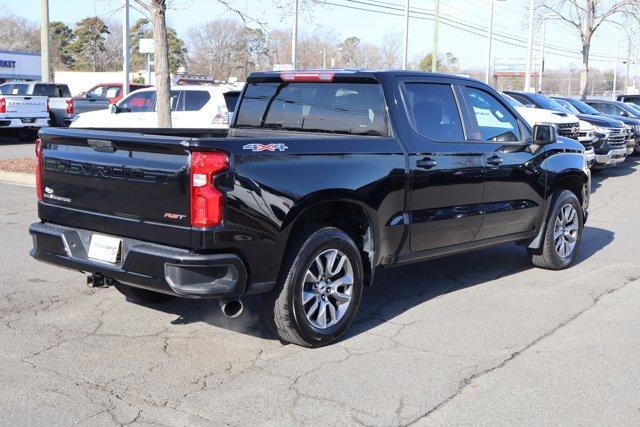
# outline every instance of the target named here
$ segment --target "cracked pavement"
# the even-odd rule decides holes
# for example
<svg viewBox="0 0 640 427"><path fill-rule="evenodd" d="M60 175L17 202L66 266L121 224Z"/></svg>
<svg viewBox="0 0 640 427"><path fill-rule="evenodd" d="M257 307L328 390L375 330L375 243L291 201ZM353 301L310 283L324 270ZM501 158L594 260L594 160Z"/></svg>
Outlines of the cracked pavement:
<svg viewBox="0 0 640 427"><path fill-rule="evenodd" d="M640 250L640 200L634 197L640 184L640 161L632 158L619 168L595 173L592 206L579 257L574 267L558 273L530 268L524 249L509 245L379 272L375 287L366 291L360 315L346 336L335 345L315 350L282 344L272 338L261 317L258 297L247 298L245 312L236 320L222 317L216 301L178 300L152 307L129 302L114 289L88 289L81 274L38 263L29 258L28 224L36 219L33 189L0 184L0 224L3 259L0 277L0 379L0 418L3 424L97 425L154 424L186 425L321 424L411 425L536 423L541 424L640 424Z"/></svg>

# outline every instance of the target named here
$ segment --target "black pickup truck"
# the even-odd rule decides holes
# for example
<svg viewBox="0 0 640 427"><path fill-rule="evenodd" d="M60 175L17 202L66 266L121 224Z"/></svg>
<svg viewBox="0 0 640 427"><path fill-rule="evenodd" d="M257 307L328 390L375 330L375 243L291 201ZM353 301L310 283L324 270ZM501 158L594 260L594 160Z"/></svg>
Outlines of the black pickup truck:
<svg viewBox="0 0 640 427"><path fill-rule="evenodd" d="M570 265L578 251L590 196L590 175L579 142L557 136L554 125L529 126L494 89L478 81L455 76L397 71L346 71L254 72L246 82L228 138L181 136L179 130L163 131L164 135L77 129L43 129L37 144L38 163L37 182L39 221L29 228L35 244L30 254L38 260L83 272L94 286L114 286L128 297L152 303L174 297L219 298L226 316L239 315L243 295L261 293L268 321L280 339L313 348L335 341L348 327L358 312L364 287L370 285L378 268L434 258L512 241L526 247L534 266L558 270Z"/></svg>

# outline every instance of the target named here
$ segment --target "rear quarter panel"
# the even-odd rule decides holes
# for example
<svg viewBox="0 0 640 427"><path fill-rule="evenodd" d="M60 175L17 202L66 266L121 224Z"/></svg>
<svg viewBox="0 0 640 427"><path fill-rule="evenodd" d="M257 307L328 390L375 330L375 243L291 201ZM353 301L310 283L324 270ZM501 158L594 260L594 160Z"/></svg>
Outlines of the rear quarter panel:
<svg viewBox="0 0 640 427"><path fill-rule="evenodd" d="M371 222L375 241L381 244L375 250L378 259L397 248L403 232L403 225L389 226L389 222L403 210L407 181L405 155L395 139L375 137L283 137L269 138L233 138L225 140L223 148L232 154L229 174L219 177L217 185L225 189L226 201L225 224L220 231L208 236L216 242L201 242L204 247L211 245L235 248L247 258L252 282L273 281L276 277L292 227L301 214L326 202L339 201L350 201L362 207L368 215ZM283 144L282 151L257 151L256 144L273 144ZM219 141L201 140L198 144L205 147L210 144L220 146Z"/></svg>

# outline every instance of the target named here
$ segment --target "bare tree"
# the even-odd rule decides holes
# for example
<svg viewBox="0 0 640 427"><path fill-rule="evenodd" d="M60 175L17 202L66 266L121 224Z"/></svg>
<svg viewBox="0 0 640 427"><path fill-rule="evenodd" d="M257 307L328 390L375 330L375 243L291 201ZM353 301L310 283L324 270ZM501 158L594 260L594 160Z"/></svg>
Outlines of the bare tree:
<svg viewBox="0 0 640 427"><path fill-rule="evenodd" d="M388 32L382 38L381 50L382 60L381 67L389 69L398 68L400 65L400 55L402 51L402 37L400 33Z"/></svg>
<svg viewBox="0 0 640 427"><path fill-rule="evenodd" d="M210 21L190 29L189 36L191 51L191 61L199 70L203 71L217 79L227 80L238 67L238 59L242 52L243 36L245 28L238 20L226 18Z"/></svg>
<svg viewBox="0 0 640 427"><path fill-rule="evenodd" d="M588 87L589 65L590 48L593 35L603 23L613 21L618 17L637 17L637 9L640 4L640 0L542 0L539 8L543 15L548 15L559 18L574 28L579 34L582 45L582 63L580 79L580 91L582 99L586 98Z"/></svg>
<svg viewBox="0 0 640 427"><path fill-rule="evenodd" d="M38 26L24 18L12 14L6 13L0 7L0 21L3 23L0 26L0 49L29 52L36 52L40 50L40 38Z"/></svg>
<svg viewBox="0 0 640 427"><path fill-rule="evenodd" d="M169 60L168 34L166 22L166 17L167 9L171 6L172 0L134 0L136 4L150 15L153 28L155 73L157 90L156 97L156 101L159 127L171 127L170 83ZM261 22L248 16L247 14L233 6L233 2L229 0L216 0L219 4L223 5L226 9L237 14L246 24L249 21L260 24Z"/></svg>

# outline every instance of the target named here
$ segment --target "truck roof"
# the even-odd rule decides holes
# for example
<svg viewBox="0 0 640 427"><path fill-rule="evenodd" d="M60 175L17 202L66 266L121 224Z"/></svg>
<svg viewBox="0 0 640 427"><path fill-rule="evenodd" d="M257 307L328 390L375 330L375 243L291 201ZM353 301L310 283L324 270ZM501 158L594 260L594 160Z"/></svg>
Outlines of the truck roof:
<svg viewBox="0 0 640 427"><path fill-rule="evenodd" d="M358 81L369 80L373 82L379 82L385 79L392 78L398 76L426 76L480 82L479 80L452 74L424 72L417 70L375 69L350 69L343 68L339 69L301 69L281 71L271 71L253 72L247 77L247 82L251 83L269 81L282 81L282 76L292 76L292 81L295 81L293 76L297 75L317 76L327 76L331 75L333 79L338 79L341 81L349 80ZM326 78L319 77L319 81L331 81ZM303 80L307 82L313 80Z"/></svg>

